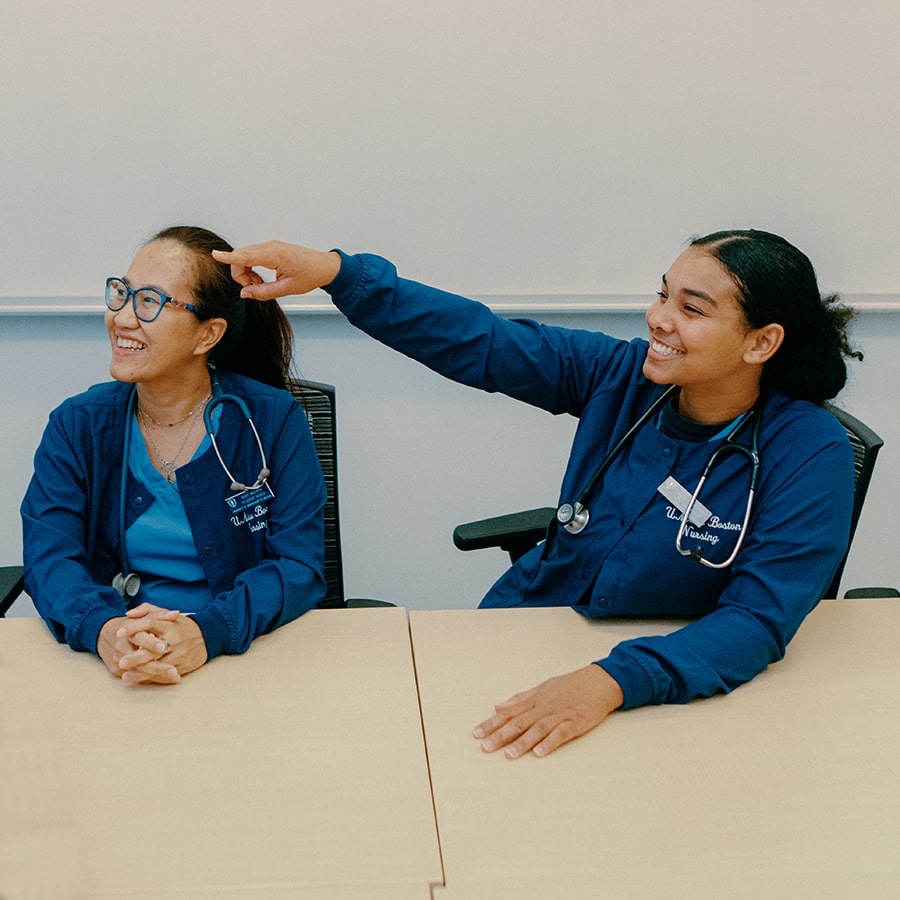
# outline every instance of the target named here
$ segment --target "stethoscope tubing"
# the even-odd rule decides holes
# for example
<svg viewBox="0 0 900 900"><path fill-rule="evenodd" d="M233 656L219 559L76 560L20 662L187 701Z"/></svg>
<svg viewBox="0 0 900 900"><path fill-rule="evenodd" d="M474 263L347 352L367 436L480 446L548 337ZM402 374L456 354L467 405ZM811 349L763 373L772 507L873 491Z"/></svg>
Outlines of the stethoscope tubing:
<svg viewBox="0 0 900 900"><path fill-rule="evenodd" d="M742 546L752 511L760 468L758 443L761 418L761 412L755 407L741 417L723 441L713 452L708 459L696 488L682 515L675 542L677 551L683 556L689 557L709 568L722 569L729 567L734 561ZM690 515L710 474L719 460L729 453L739 453L747 456L751 464L751 472L747 503L742 524L732 551L726 560L716 563L704 558L699 548L683 550L681 541L690 520ZM754 418L750 447L737 443L734 438L750 416Z"/></svg>
<svg viewBox="0 0 900 900"><path fill-rule="evenodd" d="M761 411L758 403L746 413L740 416L720 444L714 449L705 465L697 485L682 515L675 542L677 551L683 556L689 557L710 568L723 569L732 564L742 545L751 514L760 471L759 450L759 434L761 419ZM724 562L715 563L703 557L702 550L697 548L686 550L682 548L682 539L690 520L690 515L710 474L721 458L730 453L740 453L747 456L751 463L751 471L748 498L742 525L732 552ZM580 534L587 526L590 516L587 500L602 477L638 430L658 412L678 389L678 385L672 385L663 392L638 419L607 454L578 496L575 503L563 502L557 510L556 520L571 534ZM735 438L750 417L753 421L750 447L737 443Z"/></svg>
<svg viewBox="0 0 900 900"><path fill-rule="evenodd" d="M565 502L558 507L556 516L557 520L569 533L578 534L587 526L590 516L587 500L605 473L637 431L658 412L678 389L677 384L668 387L632 425L607 454L584 487L573 504Z"/></svg>
<svg viewBox="0 0 900 900"><path fill-rule="evenodd" d="M238 395L219 393L205 407L203 413L204 423L213 448L220 464L230 480L232 490L238 491L255 490L265 485L270 474L263 445L249 409L244 401ZM262 466L259 474L254 484L248 485L238 482L227 466L217 445L212 418L212 411L218 406L226 402L233 402L240 408L249 423L259 450Z"/></svg>
<svg viewBox="0 0 900 900"><path fill-rule="evenodd" d="M126 406L124 436L120 482L119 513L119 553L121 565L121 573L114 578L113 584L123 598L136 596L140 586L140 579L137 573L131 572L127 551L126 530L126 504L127 484L129 468L128 463L128 453L131 439L133 424L136 415L137 395L136 386L132 385Z"/></svg>
<svg viewBox="0 0 900 900"><path fill-rule="evenodd" d="M268 483L270 472L262 441L246 403L237 395L223 393L215 373L211 369L211 383L214 397L205 405L203 413L204 424L219 463L230 481L230 488L234 491L252 491L265 486L273 497L274 495ZM238 482L228 468L217 445L211 411L225 402L235 403L247 419L259 449L262 467L254 483L249 485ZM140 588L140 575L131 571L127 549L126 526L126 499L129 468L128 457L137 405L137 389L133 384L126 405L118 516L119 536L119 554L122 570L113 578L113 585L123 598L135 598Z"/></svg>

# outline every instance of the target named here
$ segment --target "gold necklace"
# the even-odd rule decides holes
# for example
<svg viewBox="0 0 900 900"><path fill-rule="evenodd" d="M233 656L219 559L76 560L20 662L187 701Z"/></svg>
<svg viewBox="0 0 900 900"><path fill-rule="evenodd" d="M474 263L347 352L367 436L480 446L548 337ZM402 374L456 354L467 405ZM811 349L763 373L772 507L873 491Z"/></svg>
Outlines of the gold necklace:
<svg viewBox="0 0 900 900"><path fill-rule="evenodd" d="M171 460L164 458L153 438L146 420L154 421L138 403L138 411L143 427L143 433L149 442L154 454L158 458L159 464L168 483L172 484L176 479L176 468L178 460L198 420L194 420L189 427L181 444ZM200 404L205 407L207 401L213 395L209 394ZM200 408L196 407L189 416ZM187 420L187 416L182 421Z"/></svg>
<svg viewBox="0 0 900 900"><path fill-rule="evenodd" d="M202 408L203 408L212 396L211 390L197 405L181 418L172 423L163 423L156 420L148 413L142 409L140 410L142 416L147 418L155 425L159 427L173 427L184 422Z"/></svg>

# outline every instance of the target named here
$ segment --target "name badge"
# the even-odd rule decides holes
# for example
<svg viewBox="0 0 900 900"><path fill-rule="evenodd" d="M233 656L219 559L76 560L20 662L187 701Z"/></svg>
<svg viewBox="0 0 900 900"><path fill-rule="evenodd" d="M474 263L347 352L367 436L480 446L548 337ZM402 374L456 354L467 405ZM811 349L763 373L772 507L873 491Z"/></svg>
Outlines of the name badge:
<svg viewBox="0 0 900 900"><path fill-rule="evenodd" d="M683 515L689 504L692 495L673 477L668 476L657 488L658 492L664 497ZM712 514L698 499L693 505L689 519L690 523L701 528L708 521Z"/></svg>
<svg viewBox="0 0 900 900"><path fill-rule="evenodd" d="M235 527L247 526L249 531L253 532L268 528L268 503L273 495L265 484L259 488L242 492L225 498L225 502L228 509L231 522Z"/></svg>

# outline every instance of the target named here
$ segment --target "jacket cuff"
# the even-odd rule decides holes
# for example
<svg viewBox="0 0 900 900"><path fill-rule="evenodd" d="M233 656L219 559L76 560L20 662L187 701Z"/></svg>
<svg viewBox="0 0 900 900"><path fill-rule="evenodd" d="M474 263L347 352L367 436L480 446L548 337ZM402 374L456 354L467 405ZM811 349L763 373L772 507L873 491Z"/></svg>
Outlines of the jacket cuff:
<svg viewBox="0 0 900 900"><path fill-rule="evenodd" d="M609 657L594 663L603 669L619 684L624 696L624 700L621 709L630 709L646 705L652 702L654 691L654 686L651 678L644 668L624 651L614 649Z"/></svg>
<svg viewBox="0 0 900 900"><path fill-rule="evenodd" d="M207 654L207 661L226 652L229 641L229 631L224 619L211 608L207 607L196 612L192 617L200 629L205 643Z"/></svg>
<svg viewBox="0 0 900 900"><path fill-rule="evenodd" d="M337 276L331 283L323 288L333 299L337 303L348 298L356 288L362 275L362 262L359 256L351 256L336 248L341 258L341 266Z"/></svg>
<svg viewBox="0 0 900 900"><path fill-rule="evenodd" d="M70 646L76 650L85 650L98 656L97 645L100 631L105 623L111 619L124 614L124 609L120 611L113 610L106 606L100 606L93 610L82 620L74 637L74 641L70 640Z"/></svg>

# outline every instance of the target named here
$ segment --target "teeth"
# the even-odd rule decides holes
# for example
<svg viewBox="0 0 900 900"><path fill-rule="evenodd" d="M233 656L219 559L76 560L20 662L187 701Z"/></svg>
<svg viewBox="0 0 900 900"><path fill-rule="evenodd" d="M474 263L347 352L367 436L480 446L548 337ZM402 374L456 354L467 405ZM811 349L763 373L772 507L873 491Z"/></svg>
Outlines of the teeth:
<svg viewBox="0 0 900 900"><path fill-rule="evenodd" d="M145 349L146 345L140 342L133 340L119 337L117 340L117 347L125 349L131 349L138 350Z"/></svg>
<svg viewBox="0 0 900 900"><path fill-rule="evenodd" d="M668 357L674 357L679 355L684 352L655 341L651 341L651 347L657 354Z"/></svg>

